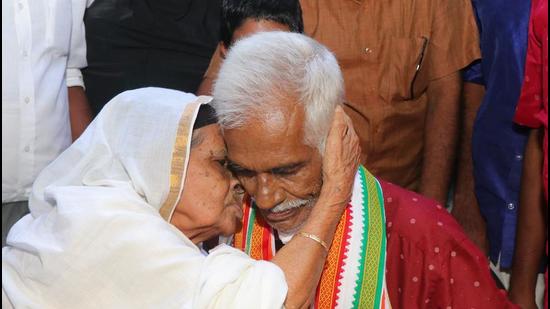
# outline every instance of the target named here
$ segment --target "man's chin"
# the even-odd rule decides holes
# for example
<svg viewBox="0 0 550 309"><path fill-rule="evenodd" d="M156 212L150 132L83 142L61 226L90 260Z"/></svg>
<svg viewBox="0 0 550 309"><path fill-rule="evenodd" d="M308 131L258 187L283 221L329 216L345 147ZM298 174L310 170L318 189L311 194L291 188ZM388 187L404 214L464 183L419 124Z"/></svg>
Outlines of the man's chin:
<svg viewBox="0 0 550 309"><path fill-rule="evenodd" d="M277 230L281 232L288 233L295 233L303 224L306 220L312 208L308 207L299 207L282 212L278 213L273 213L264 210L260 211L263 217L270 226Z"/></svg>

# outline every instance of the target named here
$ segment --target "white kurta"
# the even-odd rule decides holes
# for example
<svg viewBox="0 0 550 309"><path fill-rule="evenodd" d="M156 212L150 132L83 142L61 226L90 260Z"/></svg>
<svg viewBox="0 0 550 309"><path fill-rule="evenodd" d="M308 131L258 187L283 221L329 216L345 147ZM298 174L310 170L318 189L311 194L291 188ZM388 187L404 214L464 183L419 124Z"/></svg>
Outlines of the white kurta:
<svg viewBox="0 0 550 309"><path fill-rule="evenodd" d="M39 172L51 162L71 144L71 133L69 120L68 87L84 85L80 69L86 67L86 43L83 17L86 9L93 1L89 0L2 0L2 203L27 200L30 193L32 184Z"/></svg>
<svg viewBox="0 0 550 309"><path fill-rule="evenodd" d="M282 308L288 288L282 270L273 263L253 260L239 250L223 245L215 248L207 257L183 234L159 215L159 208L168 195L170 160L179 120L187 103L196 101L194 96L171 90L149 88L124 93L109 103L83 136L40 175L34 187L30 202L31 213L15 224L8 236L8 246L2 249L2 271L3 309L5 302L19 308Z"/></svg>

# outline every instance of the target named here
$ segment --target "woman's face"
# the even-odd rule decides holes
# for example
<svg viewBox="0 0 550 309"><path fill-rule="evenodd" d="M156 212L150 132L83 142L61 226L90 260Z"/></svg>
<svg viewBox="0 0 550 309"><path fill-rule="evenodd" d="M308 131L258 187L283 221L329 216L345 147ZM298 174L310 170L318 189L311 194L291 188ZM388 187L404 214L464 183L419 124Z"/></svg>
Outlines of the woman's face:
<svg viewBox="0 0 550 309"><path fill-rule="evenodd" d="M171 222L196 244L218 235L228 236L234 234L240 227L243 214L242 209L242 203L237 199L240 195L238 182L231 175L226 168L226 148L218 125L213 124L193 131L193 138L184 189L181 198L176 207Z"/></svg>

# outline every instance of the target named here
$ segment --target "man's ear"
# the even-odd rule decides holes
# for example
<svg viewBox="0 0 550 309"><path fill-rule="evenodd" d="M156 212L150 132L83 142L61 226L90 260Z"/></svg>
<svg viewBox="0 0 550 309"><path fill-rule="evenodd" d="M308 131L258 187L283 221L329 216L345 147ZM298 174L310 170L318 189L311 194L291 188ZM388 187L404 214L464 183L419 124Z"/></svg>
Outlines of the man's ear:
<svg viewBox="0 0 550 309"><path fill-rule="evenodd" d="M222 59L225 59L228 51L228 49L223 42L220 42L219 45L219 49L220 55Z"/></svg>

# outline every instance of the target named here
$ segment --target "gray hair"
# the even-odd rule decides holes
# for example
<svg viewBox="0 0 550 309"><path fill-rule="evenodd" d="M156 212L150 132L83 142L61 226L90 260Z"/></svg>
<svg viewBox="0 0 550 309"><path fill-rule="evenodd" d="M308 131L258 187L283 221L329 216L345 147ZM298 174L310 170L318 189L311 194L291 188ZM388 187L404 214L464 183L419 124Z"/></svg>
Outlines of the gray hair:
<svg viewBox="0 0 550 309"><path fill-rule="evenodd" d="M318 149L322 155L336 105L343 101L344 93L344 84L341 71L334 55L325 47L311 38L297 33L281 32L263 32L238 41L230 50L222 66L213 90L214 100L212 104L216 110L221 129L235 129L243 126L251 119L270 121L271 112L282 109L275 103L285 99L297 100L304 108L305 113L304 140L305 144Z"/></svg>

